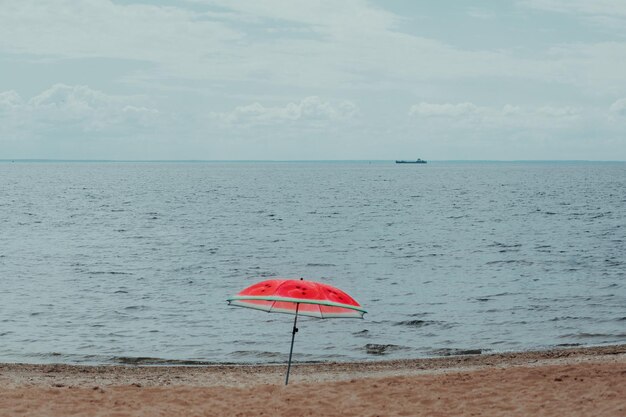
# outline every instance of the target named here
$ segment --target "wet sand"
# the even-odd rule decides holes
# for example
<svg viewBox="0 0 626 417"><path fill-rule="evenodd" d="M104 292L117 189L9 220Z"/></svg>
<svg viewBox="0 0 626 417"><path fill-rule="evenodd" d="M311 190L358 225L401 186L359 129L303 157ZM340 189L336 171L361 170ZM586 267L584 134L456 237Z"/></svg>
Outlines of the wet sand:
<svg viewBox="0 0 626 417"><path fill-rule="evenodd" d="M217 415L252 416L256 415L277 416L323 415L328 416L472 416L626 416L626 345L604 347L561 349L548 351L462 356L427 359L350 363L299 364L293 366L289 387L283 386L285 366L209 366L195 367L173 366L92 366L0 364L0 416L210 416Z"/></svg>

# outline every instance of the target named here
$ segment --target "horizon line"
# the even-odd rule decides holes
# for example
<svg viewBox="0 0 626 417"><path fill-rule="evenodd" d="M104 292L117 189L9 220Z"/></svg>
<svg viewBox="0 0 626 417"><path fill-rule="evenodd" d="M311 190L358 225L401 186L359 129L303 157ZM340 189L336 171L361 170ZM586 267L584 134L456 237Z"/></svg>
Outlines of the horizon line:
<svg viewBox="0 0 626 417"><path fill-rule="evenodd" d="M131 162L136 163L152 163L159 162L164 163L168 162L173 163L222 163L231 162L240 163L245 162L250 163L254 162L267 163L279 163L300 162L304 163L327 162L395 162L395 159L69 159L47 158L2 158L0 162L66 162L127 163ZM426 162L626 162L626 160L602 160L580 159L433 159Z"/></svg>

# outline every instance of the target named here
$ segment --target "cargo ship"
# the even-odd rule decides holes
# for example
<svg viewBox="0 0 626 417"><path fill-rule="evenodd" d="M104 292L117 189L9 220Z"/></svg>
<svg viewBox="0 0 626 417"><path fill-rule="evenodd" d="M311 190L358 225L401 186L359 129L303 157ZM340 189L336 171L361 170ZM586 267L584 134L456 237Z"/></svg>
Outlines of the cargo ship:
<svg viewBox="0 0 626 417"><path fill-rule="evenodd" d="M425 164L428 162L425 160L423 160L419 158L416 160L395 160L396 164Z"/></svg>

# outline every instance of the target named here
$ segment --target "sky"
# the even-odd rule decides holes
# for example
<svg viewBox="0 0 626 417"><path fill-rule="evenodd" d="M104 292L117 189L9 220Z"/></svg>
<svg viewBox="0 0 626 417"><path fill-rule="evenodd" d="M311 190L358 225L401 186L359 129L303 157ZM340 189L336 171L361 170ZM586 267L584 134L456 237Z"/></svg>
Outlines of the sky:
<svg viewBox="0 0 626 417"><path fill-rule="evenodd" d="M626 160L626 0L486 0L482 1L372 0L144 0L0 0L0 159L239 160L383 160L423 158L429 160Z"/></svg>

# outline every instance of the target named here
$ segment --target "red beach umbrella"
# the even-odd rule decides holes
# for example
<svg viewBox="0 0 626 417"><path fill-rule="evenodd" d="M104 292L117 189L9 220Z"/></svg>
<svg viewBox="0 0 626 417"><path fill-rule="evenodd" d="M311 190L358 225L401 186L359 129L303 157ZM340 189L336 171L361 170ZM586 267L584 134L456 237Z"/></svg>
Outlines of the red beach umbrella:
<svg viewBox="0 0 626 417"><path fill-rule="evenodd" d="M357 301L340 289L326 284L300 279L274 279L263 281L248 287L227 300L230 305L244 307L266 311L291 314L295 315L292 333L292 338L285 384L288 384L295 334L298 330L296 326L298 315L322 318L362 318L366 312Z"/></svg>

